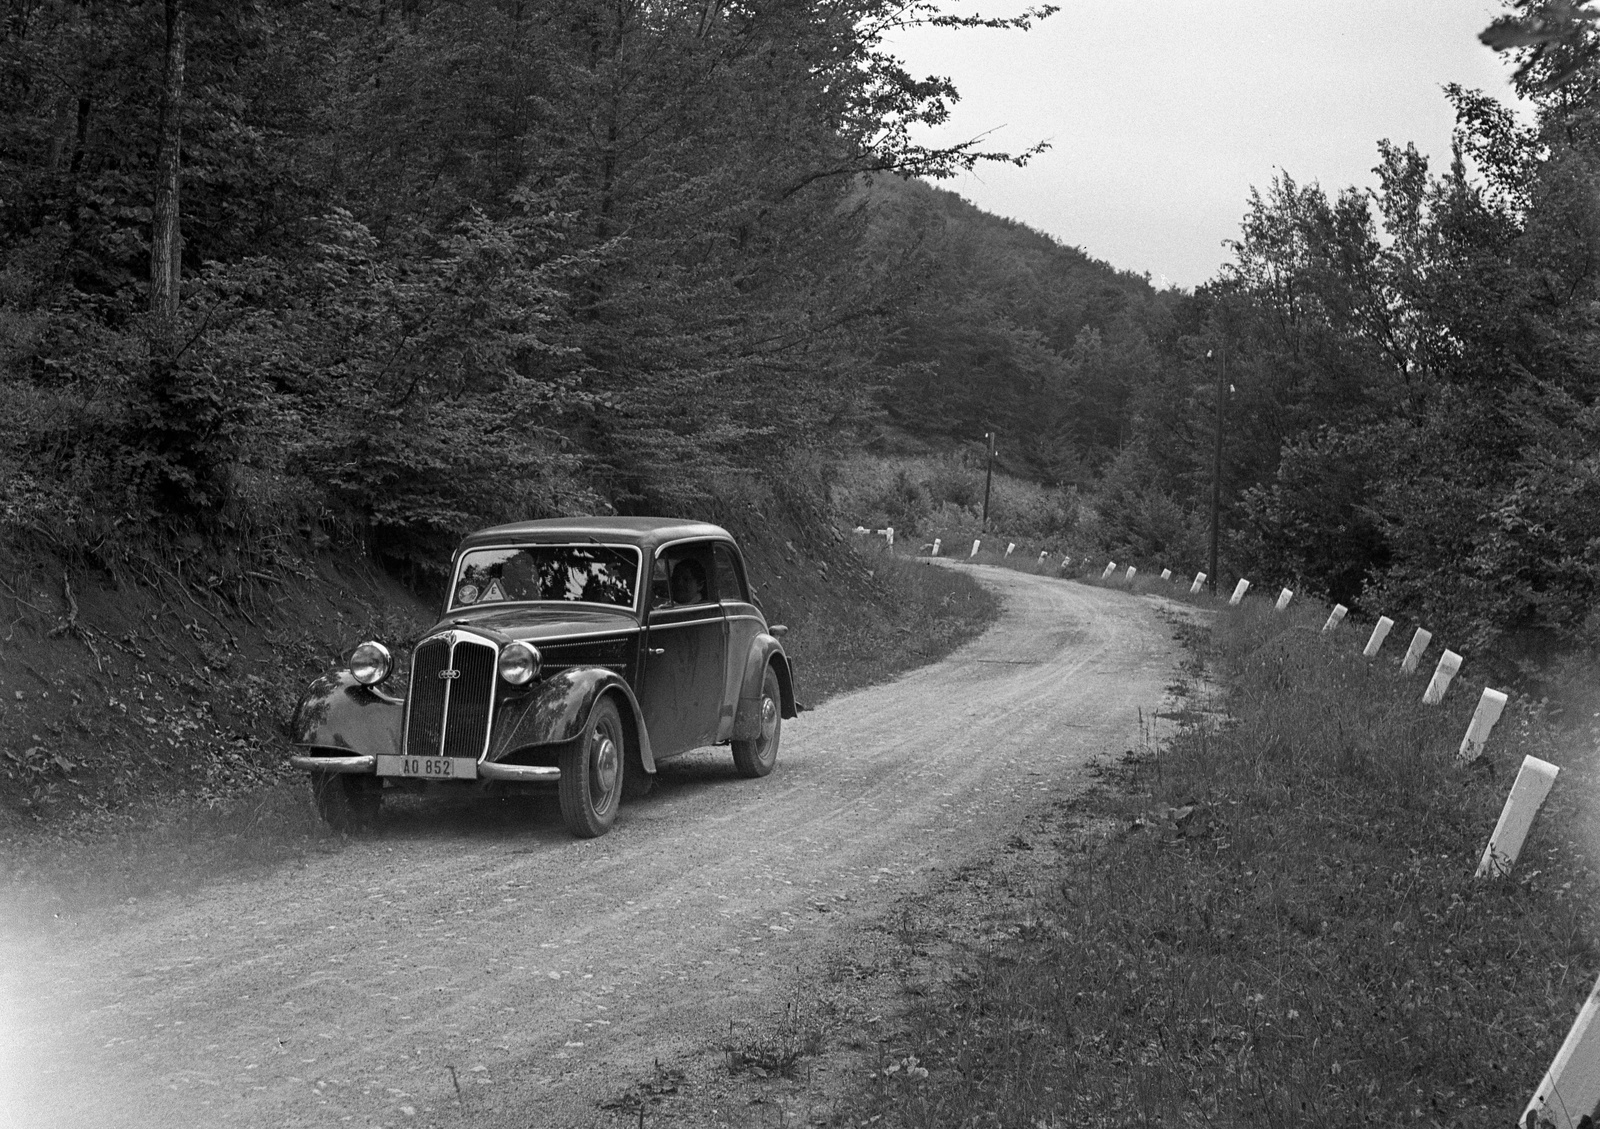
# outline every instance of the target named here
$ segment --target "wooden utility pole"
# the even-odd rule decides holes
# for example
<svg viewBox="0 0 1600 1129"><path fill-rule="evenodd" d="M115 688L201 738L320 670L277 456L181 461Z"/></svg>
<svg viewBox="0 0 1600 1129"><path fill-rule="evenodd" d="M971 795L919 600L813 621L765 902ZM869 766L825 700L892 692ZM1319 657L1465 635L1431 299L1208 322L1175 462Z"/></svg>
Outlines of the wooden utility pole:
<svg viewBox="0 0 1600 1129"><path fill-rule="evenodd" d="M162 336L169 336L175 327L180 295L182 243L180 219L180 155L186 45L186 14L183 0L164 0L166 35L162 86L158 115L158 143L152 217L149 306Z"/></svg>
<svg viewBox="0 0 1600 1129"><path fill-rule="evenodd" d="M982 519L982 528L986 533L988 528L987 524L992 480L992 473L995 454L995 433L991 431L986 433L987 459L987 464L985 490Z"/></svg>
<svg viewBox="0 0 1600 1129"><path fill-rule="evenodd" d="M1210 510L1209 581L1212 594L1216 595L1218 571L1219 543L1220 485L1222 471L1223 437L1226 373L1226 348L1224 344L1218 359L1215 407L1215 428L1213 474ZM1208 351L1208 359L1213 355Z"/></svg>

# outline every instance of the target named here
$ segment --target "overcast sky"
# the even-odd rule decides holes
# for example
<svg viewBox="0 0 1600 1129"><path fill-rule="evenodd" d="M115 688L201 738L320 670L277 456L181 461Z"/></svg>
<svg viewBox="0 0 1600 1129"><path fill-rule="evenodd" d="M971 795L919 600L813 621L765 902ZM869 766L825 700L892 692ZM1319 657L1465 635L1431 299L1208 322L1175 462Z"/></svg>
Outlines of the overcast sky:
<svg viewBox="0 0 1600 1129"><path fill-rule="evenodd" d="M1028 31L920 30L890 43L915 75L949 75L963 94L949 129L928 140L954 141L991 129L990 146L1014 151L1048 138L1053 147L1024 168L994 165L943 183L983 209L1022 221L1117 267L1148 274L1157 285L1194 286L1213 276L1227 254L1222 241L1236 237L1251 186L1265 189L1278 169L1332 191L1351 184L1371 186L1377 140L1414 141L1439 170L1449 165L1452 113L1440 87L1451 81L1509 98L1509 68L1475 38L1502 7L1484 0L1144 0L1136 4L1058 0L1063 10ZM1021 9L991 6L984 13L1011 14Z"/></svg>

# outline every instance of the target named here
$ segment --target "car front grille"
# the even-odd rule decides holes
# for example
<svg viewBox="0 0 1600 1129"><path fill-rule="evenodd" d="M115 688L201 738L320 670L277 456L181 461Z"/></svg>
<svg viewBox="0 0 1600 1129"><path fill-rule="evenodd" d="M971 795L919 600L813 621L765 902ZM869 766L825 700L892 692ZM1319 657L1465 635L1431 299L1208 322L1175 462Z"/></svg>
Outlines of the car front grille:
<svg viewBox="0 0 1600 1129"><path fill-rule="evenodd" d="M496 674L497 648L482 639L454 633L432 637L418 646L413 659L405 749L408 756L442 756L478 758L487 746Z"/></svg>

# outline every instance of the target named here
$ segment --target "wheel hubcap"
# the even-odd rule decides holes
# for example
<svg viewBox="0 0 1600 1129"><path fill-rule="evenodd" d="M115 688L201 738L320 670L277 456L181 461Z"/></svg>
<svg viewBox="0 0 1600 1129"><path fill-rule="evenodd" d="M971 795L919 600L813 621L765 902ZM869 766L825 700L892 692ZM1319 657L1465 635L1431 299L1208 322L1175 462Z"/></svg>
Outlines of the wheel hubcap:
<svg viewBox="0 0 1600 1129"><path fill-rule="evenodd" d="M762 754L766 755L770 750L778 727L778 707L772 698L766 697L762 702L761 725L761 736Z"/></svg>
<svg viewBox="0 0 1600 1129"><path fill-rule="evenodd" d="M616 786L621 770L621 759L617 744L609 734L597 733L591 752L591 766L592 794L602 807Z"/></svg>

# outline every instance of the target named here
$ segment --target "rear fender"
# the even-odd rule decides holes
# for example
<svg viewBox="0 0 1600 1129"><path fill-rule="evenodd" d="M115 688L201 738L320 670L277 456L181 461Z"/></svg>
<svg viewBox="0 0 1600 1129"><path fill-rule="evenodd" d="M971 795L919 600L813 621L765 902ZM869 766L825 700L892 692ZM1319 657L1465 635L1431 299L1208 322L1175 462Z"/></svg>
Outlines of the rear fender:
<svg viewBox="0 0 1600 1129"><path fill-rule="evenodd" d="M785 719L797 716L790 664L780 642L773 635L762 633L754 639L746 659L739 700L731 737L735 740L752 740L759 736L761 723L760 710L761 693L767 667L771 665L777 676L780 689L780 715Z"/></svg>
<svg viewBox="0 0 1600 1129"><path fill-rule="evenodd" d="M290 739L293 745L344 750L361 755L391 755L401 753L404 702L379 690L358 684L347 669L328 674L314 682L297 705L290 725Z"/></svg>
<svg viewBox="0 0 1600 1129"><path fill-rule="evenodd" d="M495 762L514 750L532 745L559 744L579 737L594 705L605 694L615 694L625 724L630 726L643 771L656 772L648 734L635 696L625 680L614 671L604 668L571 668L538 683L525 698L505 703L498 712L494 737L487 759Z"/></svg>

